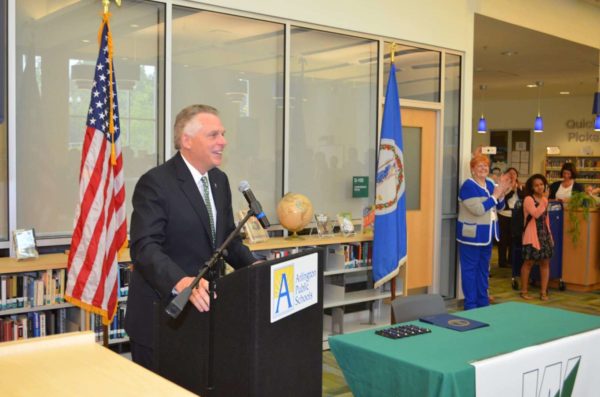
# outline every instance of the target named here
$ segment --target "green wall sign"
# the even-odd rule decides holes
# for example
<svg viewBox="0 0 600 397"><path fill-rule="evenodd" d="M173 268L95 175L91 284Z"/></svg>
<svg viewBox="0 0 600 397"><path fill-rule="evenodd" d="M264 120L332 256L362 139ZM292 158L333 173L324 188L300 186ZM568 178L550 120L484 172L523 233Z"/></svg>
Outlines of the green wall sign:
<svg viewBox="0 0 600 397"><path fill-rule="evenodd" d="M368 190L369 182L369 176L354 176L352 186L352 198L367 198L369 194Z"/></svg>

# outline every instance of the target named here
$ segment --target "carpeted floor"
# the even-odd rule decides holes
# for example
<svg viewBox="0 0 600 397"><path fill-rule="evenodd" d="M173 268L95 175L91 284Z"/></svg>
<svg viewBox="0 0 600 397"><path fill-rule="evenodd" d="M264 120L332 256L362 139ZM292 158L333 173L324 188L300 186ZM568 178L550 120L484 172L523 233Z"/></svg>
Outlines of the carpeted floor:
<svg viewBox="0 0 600 397"><path fill-rule="evenodd" d="M600 291L596 291L587 293L568 291L561 291L551 288L549 292L549 301L543 301L536 299L529 301L525 301L528 303L564 309L584 313L596 315L600 315ZM350 397L352 394L343 377L343 375L330 351L325 351L323 354L323 396ZM495 264L495 255L493 255L490 282L490 293L495 299L495 304L512 301L517 301L526 302L519 297L518 291L513 290L512 286L511 269L505 268L498 268ZM530 295L535 297L539 296L539 288L535 286L530 286L529 291Z"/></svg>

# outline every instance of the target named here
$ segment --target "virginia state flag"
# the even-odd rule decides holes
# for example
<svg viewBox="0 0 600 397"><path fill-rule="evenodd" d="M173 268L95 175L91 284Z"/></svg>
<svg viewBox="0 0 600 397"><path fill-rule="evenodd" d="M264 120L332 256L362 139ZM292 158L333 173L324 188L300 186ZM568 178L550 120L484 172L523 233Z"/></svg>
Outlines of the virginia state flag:
<svg viewBox="0 0 600 397"><path fill-rule="evenodd" d="M396 68L392 62L387 88L380 141L378 165L376 180L374 237L373 254L373 277L376 288L393 278L398 274L400 268L407 259L407 238L406 215L405 180L401 118L396 79Z"/></svg>

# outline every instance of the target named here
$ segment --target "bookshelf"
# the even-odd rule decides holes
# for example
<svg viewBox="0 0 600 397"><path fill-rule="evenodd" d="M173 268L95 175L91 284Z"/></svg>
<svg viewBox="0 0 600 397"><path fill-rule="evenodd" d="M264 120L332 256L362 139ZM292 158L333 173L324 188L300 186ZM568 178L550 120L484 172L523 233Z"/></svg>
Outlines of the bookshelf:
<svg viewBox="0 0 600 397"><path fill-rule="evenodd" d="M252 244L245 242L248 247L258 256L266 259L270 259L295 253L305 248L324 247L326 252L323 276L323 294L324 320L323 347L328 348L328 336L351 331L362 330L390 324L390 306L384 302L391 297L391 291L383 287L373 288L371 259L373 235L359 233L347 237L340 235L322 238L315 236L304 236L300 239L289 240L282 237L276 237L260 243ZM406 294L406 276L405 267L401 271L402 286L397 295Z"/></svg>
<svg viewBox="0 0 600 397"><path fill-rule="evenodd" d="M547 181L551 183L562 180L560 173L560 170L563 164L569 162L574 164L578 175L576 181L584 185L590 184L595 187L600 187L600 156L548 155L547 154L544 165L544 171Z"/></svg>
<svg viewBox="0 0 600 397"><path fill-rule="evenodd" d="M103 330L99 316L87 312L63 300L66 283L67 253L41 255L38 259L19 261L14 258L0 258L0 342L38 337L76 331L91 330L95 331L97 340L102 342ZM114 320L109 328L109 344L121 343L128 340L122 326L125 310L129 276L128 264L130 260L128 251L121 260L119 276L119 308Z"/></svg>

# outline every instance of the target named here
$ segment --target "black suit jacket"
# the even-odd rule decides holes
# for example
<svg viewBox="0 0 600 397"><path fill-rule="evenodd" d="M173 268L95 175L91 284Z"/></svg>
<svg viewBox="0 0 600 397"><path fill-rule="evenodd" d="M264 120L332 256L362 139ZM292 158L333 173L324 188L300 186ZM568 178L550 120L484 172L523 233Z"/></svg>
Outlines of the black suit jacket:
<svg viewBox="0 0 600 397"><path fill-rule="evenodd" d="M173 288L180 279L186 276L196 276L200 269L213 253L208 213L198 188L180 153L177 153L173 158L143 175L136 185L132 201L133 205L130 233L130 249L134 268L130 280L125 327L128 334L134 342L153 348L154 302L161 300L165 303L170 300ZM230 186L226 174L215 168L208 172L211 189L217 212L216 245L220 245L235 227L232 210ZM226 261L236 268L246 266L256 261L239 237L232 241L227 250Z"/></svg>
<svg viewBox="0 0 600 397"><path fill-rule="evenodd" d="M549 191L550 189L549 195L549 199L556 199L556 194L562 182L562 179L561 181L557 181L550 184ZM572 189L572 192L583 192L584 190L583 186L579 183L575 182L574 181Z"/></svg>

